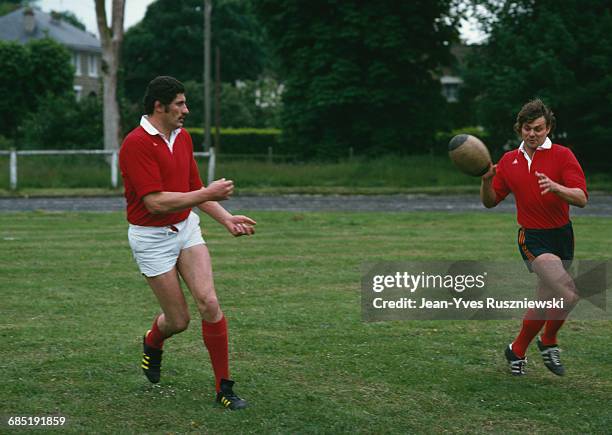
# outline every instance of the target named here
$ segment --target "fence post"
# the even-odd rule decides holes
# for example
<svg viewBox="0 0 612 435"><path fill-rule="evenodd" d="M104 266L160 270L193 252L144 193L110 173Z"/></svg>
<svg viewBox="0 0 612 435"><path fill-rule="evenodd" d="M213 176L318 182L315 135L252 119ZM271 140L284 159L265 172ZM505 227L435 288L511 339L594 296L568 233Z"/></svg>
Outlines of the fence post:
<svg viewBox="0 0 612 435"><path fill-rule="evenodd" d="M216 158L215 151L215 147L210 145L209 150L209 159L208 170L207 185L209 185L214 181Z"/></svg>
<svg viewBox="0 0 612 435"><path fill-rule="evenodd" d="M349 153L348 157L349 161L352 161L354 156L354 151L353 147L349 147Z"/></svg>
<svg viewBox="0 0 612 435"><path fill-rule="evenodd" d="M16 190L17 188L17 153L15 149L11 149L10 152L10 189L12 190Z"/></svg>
<svg viewBox="0 0 612 435"><path fill-rule="evenodd" d="M118 154L117 150L113 150L112 152L111 159L111 183L112 187L116 189L118 185Z"/></svg>
<svg viewBox="0 0 612 435"><path fill-rule="evenodd" d="M272 146L268 146L267 161L268 163L272 163L273 161L273 148Z"/></svg>

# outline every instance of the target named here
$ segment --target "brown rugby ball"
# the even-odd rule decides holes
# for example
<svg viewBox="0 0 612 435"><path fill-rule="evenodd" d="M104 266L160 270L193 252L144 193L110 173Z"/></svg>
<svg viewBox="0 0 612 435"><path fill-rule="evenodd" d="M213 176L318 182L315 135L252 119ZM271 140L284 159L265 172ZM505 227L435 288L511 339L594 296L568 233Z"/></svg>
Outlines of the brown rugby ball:
<svg viewBox="0 0 612 435"><path fill-rule="evenodd" d="M483 176L487 171L491 162L491 159L489 151L483 142L476 137L468 134L460 134L451 139L448 146L449 150L449 156L457 168L464 173L473 176Z"/></svg>

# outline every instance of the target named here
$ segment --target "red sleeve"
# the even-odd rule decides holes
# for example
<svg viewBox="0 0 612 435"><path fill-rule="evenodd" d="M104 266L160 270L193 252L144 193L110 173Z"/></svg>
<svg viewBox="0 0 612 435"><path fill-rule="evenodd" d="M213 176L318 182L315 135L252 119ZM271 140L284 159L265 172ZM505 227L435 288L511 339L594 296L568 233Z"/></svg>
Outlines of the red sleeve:
<svg viewBox="0 0 612 435"><path fill-rule="evenodd" d="M502 201L511 191L506 181L504 168L504 164L506 160L506 155L504 155L498 163L496 170L496 174L493 180L492 186L496 194L496 204Z"/></svg>
<svg viewBox="0 0 612 435"><path fill-rule="evenodd" d="M585 195L588 197L585 175L580 165L572 151L568 148L566 148L566 157L562 173L562 183L565 187L572 188L579 188L584 191Z"/></svg>
<svg viewBox="0 0 612 435"><path fill-rule="evenodd" d="M163 190L161 175L158 164L152 154L146 151L146 147L143 147L139 140L134 140L126 148L124 144L122 163L123 171L127 176L134 190L139 198L141 198L150 193Z"/></svg>
<svg viewBox="0 0 612 435"><path fill-rule="evenodd" d="M185 130L183 130L186 135L187 139L187 143L189 144L191 157L190 168L190 178L189 176L190 191L198 190L204 186L201 180L197 163L193 154L193 144L192 139L189 133Z"/></svg>
<svg viewBox="0 0 612 435"><path fill-rule="evenodd" d="M200 177L198 167L194 157L192 157L190 172L190 189L191 191L198 190L203 187L203 184Z"/></svg>

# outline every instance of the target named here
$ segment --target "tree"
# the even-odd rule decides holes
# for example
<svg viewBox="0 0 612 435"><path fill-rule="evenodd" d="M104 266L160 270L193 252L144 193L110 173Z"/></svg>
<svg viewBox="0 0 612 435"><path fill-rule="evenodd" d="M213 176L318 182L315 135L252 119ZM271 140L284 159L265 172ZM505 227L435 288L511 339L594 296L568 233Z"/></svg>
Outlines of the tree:
<svg viewBox="0 0 612 435"><path fill-rule="evenodd" d="M0 17L14 11L20 7L25 6L31 6L39 0L28 1L24 0L0 0Z"/></svg>
<svg viewBox="0 0 612 435"><path fill-rule="evenodd" d="M475 101L477 120L491 133L491 145L498 150L508 141L519 143L512 130L516 114L525 102L537 96L542 98L554 110L558 121L556 141L571 146L585 167L610 170L612 155L608 143L612 133L612 60L612 4L606 0L524 0L520 1L490 1L485 3L488 7L483 23L490 38L469 61L466 71L466 97Z"/></svg>
<svg viewBox="0 0 612 435"><path fill-rule="evenodd" d="M456 18L450 15L451 0L391 1L364 2L357 0L320 0L305 2L298 0L260 0L254 4L258 14L276 48L286 89L283 95L284 108L282 117L284 140L291 143L307 156L345 156L349 146L357 151L374 153L388 151L399 153L422 151L429 148L445 103L440 94L440 87L433 74L440 65L450 60L449 45L459 37L454 27Z"/></svg>
<svg viewBox="0 0 612 435"><path fill-rule="evenodd" d="M112 0L112 20L111 27L108 27L104 0L95 0L97 23L103 51L102 55L103 95L104 129L104 150L118 150L121 137L121 122L117 94L118 70L119 70L121 46L123 41L125 0Z"/></svg>
<svg viewBox="0 0 612 435"><path fill-rule="evenodd" d="M0 41L0 112L2 115L0 118L0 134L9 137L13 136L20 121L21 114L28 112L28 99L30 96L27 86L27 81L30 76L30 66L28 53L25 47L16 42Z"/></svg>
<svg viewBox="0 0 612 435"><path fill-rule="evenodd" d="M221 112L220 116L222 126L226 128L279 128L279 114L281 107L279 92L279 84L270 78L254 81L241 81L237 84L221 83ZM185 83L187 102L190 112L186 120L186 127L201 127L203 116L203 87L201 82L187 81ZM215 104L213 100L212 105L212 112Z"/></svg>
<svg viewBox="0 0 612 435"><path fill-rule="evenodd" d="M61 95L72 93L73 87L74 73L71 61L72 56L66 48L52 39L44 38L45 39L32 40L25 46L28 50L30 59L30 78L28 81L28 87L31 93L35 96L44 96L49 93L53 95ZM54 74L49 74L50 70Z"/></svg>
<svg viewBox="0 0 612 435"><path fill-rule="evenodd" d="M103 146L102 109L101 101L95 97L86 97L77 103L74 94L65 94L61 96L48 95L41 99L36 111L27 113L23 122L21 138L25 148L34 149L99 149Z"/></svg>
<svg viewBox="0 0 612 435"><path fill-rule="evenodd" d="M86 31L86 27L84 23L80 21L78 17L74 13L70 11L52 11L51 13L54 17L66 22L81 30Z"/></svg>
<svg viewBox="0 0 612 435"><path fill-rule="evenodd" d="M70 62L71 56L67 49L51 39L30 40L25 46L16 42L0 41L0 114L0 134L7 137L14 137L25 116L30 112L37 110L40 100L49 96L61 96L72 92L73 70Z"/></svg>
<svg viewBox="0 0 612 435"><path fill-rule="evenodd" d="M203 0L158 0L149 6L142 21L127 31L122 55L124 60L124 82L126 96L132 101L139 101L147 84L155 75L172 75L182 81L202 81L203 49ZM265 38L262 28L251 9L249 0L217 0L213 3L212 16L212 48L219 46L222 54L222 79L226 82L233 82L238 79L256 79L268 65Z"/></svg>

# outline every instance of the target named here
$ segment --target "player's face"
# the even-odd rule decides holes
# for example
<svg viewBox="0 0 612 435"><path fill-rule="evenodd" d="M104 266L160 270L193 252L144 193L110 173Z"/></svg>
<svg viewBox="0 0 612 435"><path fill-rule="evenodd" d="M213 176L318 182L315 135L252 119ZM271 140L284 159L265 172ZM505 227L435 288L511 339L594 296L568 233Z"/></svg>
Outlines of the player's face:
<svg viewBox="0 0 612 435"><path fill-rule="evenodd" d="M546 119L542 116L529 123L524 123L521 128L521 136L526 146L534 150L538 147L543 144L551 129L546 125Z"/></svg>
<svg viewBox="0 0 612 435"><path fill-rule="evenodd" d="M183 127L185 117L188 115L189 111L186 103L186 99L184 94L178 94L175 98L169 105L165 106L165 111L164 115L165 119L167 125L171 127L173 130L180 127Z"/></svg>

